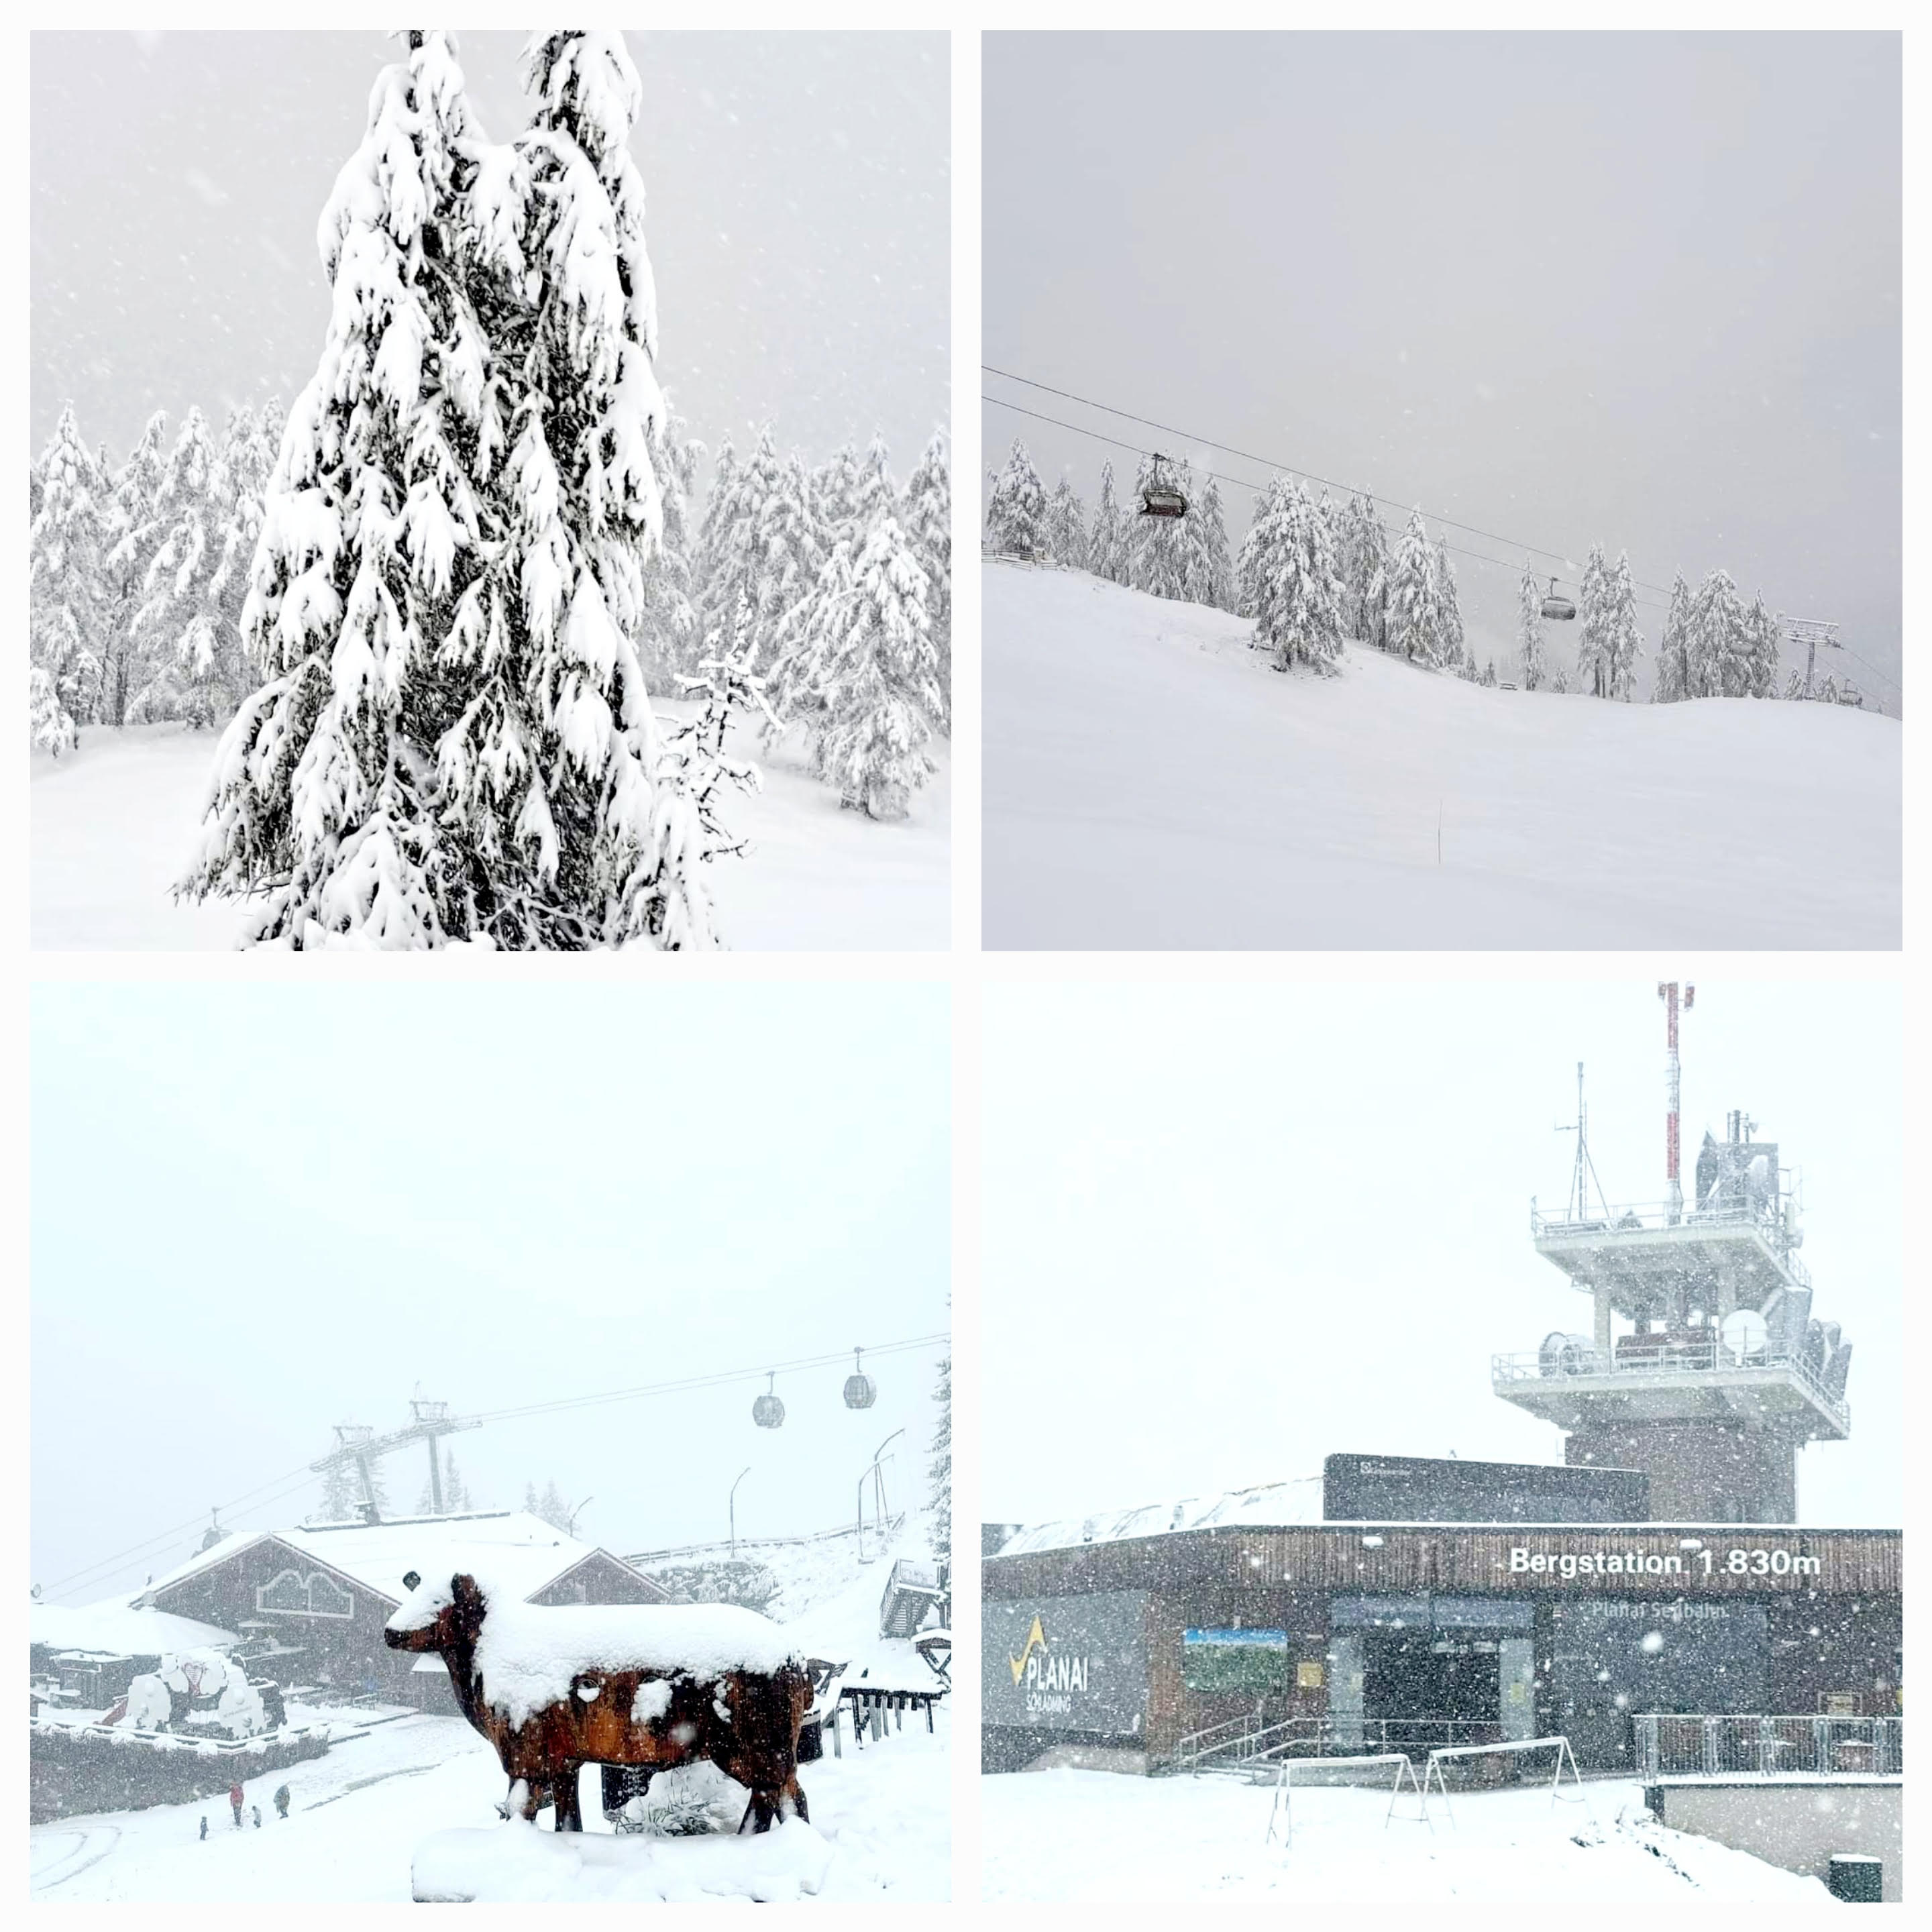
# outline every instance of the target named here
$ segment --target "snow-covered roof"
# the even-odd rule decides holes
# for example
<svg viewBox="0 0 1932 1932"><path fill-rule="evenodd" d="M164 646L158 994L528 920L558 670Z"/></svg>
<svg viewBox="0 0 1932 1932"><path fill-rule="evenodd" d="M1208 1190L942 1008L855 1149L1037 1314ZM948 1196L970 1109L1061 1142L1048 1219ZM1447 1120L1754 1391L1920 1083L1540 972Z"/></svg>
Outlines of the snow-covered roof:
<svg viewBox="0 0 1932 1932"><path fill-rule="evenodd" d="M228 1561L250 1545L271 1539L331 1568L374 1593L398 1604L410 1594L402 1580L412 1570L428 1580L461 1573L489 1577L498 1589L530 1596L598 1551L529 1513L521 1510L363 1524L304 1526L269 1532L248 1532L232 1535L145 1587L140 1600L152 1600L157 1593Z"/></svg>
<svg viewBox="0 0 1932 1932"><path fill-rule="evenodd" d="M1286 1527L1319 1524L1322 1522L1323 1480L1318 1475L1227 1492L1210 1498L1185 1498L1081 1519L1069 1519L1022 1528L995 1553L1004 1556L1220 1527Z"/></svg>
<svg viewBox="0 0 1932 1932"><path fill-rule="evenodd" d="M158 1655L189 1649L232 1646L238 1641L236 1634L206 1623L155 1609L134 1606L120 1598L78 1606L31 1604L29 1606L30 1646L44 1645L58 1650L130 1656Z"/></svg>

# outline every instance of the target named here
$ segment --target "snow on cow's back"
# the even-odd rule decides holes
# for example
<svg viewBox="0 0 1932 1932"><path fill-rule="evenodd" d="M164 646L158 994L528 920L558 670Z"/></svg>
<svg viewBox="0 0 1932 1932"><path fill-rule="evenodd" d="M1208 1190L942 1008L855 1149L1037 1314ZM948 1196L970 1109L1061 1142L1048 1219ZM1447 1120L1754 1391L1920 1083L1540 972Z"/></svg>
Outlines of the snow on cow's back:
<svg viewBox="0 0 1932 1932"><path fill-rule="evenodd" d="M638 1670L706 1682L738 1670L767 1674L802 1662L796 1648L776 1624L754 1612L732 1605L537 1606L520 1603L489 1608L478 1645L476 1659L487 1702L514 1724L569 1696L573 1679L584 1672Z"/></svg>

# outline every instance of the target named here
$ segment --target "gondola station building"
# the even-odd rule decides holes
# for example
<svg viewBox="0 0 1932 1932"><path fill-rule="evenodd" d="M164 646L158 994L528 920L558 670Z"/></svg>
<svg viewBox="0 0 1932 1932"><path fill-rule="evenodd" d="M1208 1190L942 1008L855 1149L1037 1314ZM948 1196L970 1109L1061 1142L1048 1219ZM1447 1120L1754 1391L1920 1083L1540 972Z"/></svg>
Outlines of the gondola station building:
<svg viewBox="0 0 1932 1932"><path fill-rule="evenodd" d="M1692 1197L1639 1207L1605 1207L1580 1184L1562 1215L1532 1213L1537 1250L1590 1300L1590 1333L1553 1333L1534 1354L1492 1358L1492 1390L1564 1430L1563 1465L1503 1465L1360 1454L1328 1456L1320 1477L1082 1520L988 1526L982 1537L982 1765L993 1772L1060 1762L1148 1773L1191 1764L1262 1736L1275 1750L1376 1750L1566 1736L1585 1769L1638 1771L1643 1714L1837 1720L1895 1716L1901 1708L1901 1534L1897 1530L1798 1526L1796 1466L1803 1445L1847 1437L1849 1345L1814 1312L1792 1196L1777 1150L1734 1114L1722 1141L1706 1136ZM1806 1750L1825 1726L1764 1724L1742 1730Z"/></svg>

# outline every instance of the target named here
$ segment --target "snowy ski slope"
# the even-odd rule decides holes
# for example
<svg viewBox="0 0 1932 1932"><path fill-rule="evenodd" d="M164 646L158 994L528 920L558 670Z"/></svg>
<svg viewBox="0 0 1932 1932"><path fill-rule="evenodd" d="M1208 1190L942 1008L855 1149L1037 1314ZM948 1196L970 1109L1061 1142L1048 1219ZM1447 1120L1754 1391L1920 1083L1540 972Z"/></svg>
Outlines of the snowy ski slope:
<svg viewBox="0 0 1932 1932"><path fill-rule="evenodd" d="M1894 948L1900 943L1902 730L1898 720L1846 708L1724 699L1660 706L1480 688L1352 646L1339 678L1274 674L1239 618L1202 607L1155 599L1084 574L988 561L984 580L983 937L989 948Z"/></svg>

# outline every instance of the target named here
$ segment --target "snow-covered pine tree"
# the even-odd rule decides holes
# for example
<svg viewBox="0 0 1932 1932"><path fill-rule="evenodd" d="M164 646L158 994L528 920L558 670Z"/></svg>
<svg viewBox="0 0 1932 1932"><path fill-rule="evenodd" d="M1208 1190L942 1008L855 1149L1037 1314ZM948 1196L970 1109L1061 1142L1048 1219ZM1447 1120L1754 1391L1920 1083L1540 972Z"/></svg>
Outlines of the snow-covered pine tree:
<svg viewBox="0 0 1932 1932"><path fill-rule="evenodd" d="M340 1462L330 1464L322 1472L321 1500L311 1521L340 1522L356 1520L358 1515L358 1504L361 1492L356 1474L350 1466Z"/></svg>
<svg viewBox="0 0 1932 1932"><path fill-rule="evenodd" d="M718 569L724 566L736 518L735 496L739 465L734 446L728 432L724 439L715 463L696 538L693 566L692 600L694 615L716 607L710 584ZM704 636L701 615L698 623L698 638Z"/></svg>
<svg viewBox="0 0 1932 1932"><path fill-rule="evenodd" d="M994 552L1031 557L1046 548L1047 503L1045 490L1023 440L1016 436L1004 467L997 474L989 473L992 485L987 506L986 525L987 546Z"/></svg>
<svg viewBox="0 0 1932 1932"><path fill-rule="evenodd" d="M568 1532L570 1523L570 1514L568 1505L554 1479L547 1482L537 1513L543 1520L556 1528Z"/></svg>
<svg viewBox="0 0 1932 1932"><path fill-rule="evenodd" d="M1467 651L1456 574L1444 538L1438 535L1434 556L1436 583L1440 613L1440 660L1444 665L1460 669L1467 665L1474 676L1474 661Z"/></svg>
<svg viewBox="0 0 1932 1932"><path fill-rule="evenodd" d="M827 461L811 473L811 498L820 520L820 548L827 556L841 536L854 521L857 512L860 481L859 460L850 442L842 446Z"/></svg>
<svg viewBox="0 0 1932 1932"><path fill-rule="evenodd" d="M1340 568L1345 587L1344 620L1347 634L1378 648L1386 648L1384 611L1377 598L1376 586L1378 575L1386 586L1388 558L1386 533L1370 497L1352 494L1341 517Z"/></svg>
<svg viewBox="0 0 1932 1932"><path fill-rule="evenodd" d="M1601 698L1610 695L1612 671L1612 639L1611 580L1600 544L1592 544L1588 554L1579 599L1580 628L1576 676L1580 689Z"/></svg>
<svg viewBox="0 0 1932 1932"><path fill-rule="evenodd" d="M620 36L572 31L533 36L524 55L533 124L508 149L484 148L473 130L448 37L411 32L407 62L386 70L372 100L368 134L326 211L320 238L338 298L322 367L292 419L254 574L248 628L272 677L238 715L218 754L202 858L183 890L262 892L256 939L419 946L475 937L506 947L567 949L664 938L665 908L692 888L668 877L653 836L657 735L635 650L662 513L651 448L662 405L652 369L656 301L643 233L643 192L626 144L641 90Z"/></svg>
<svg viewBox="0 0 1932 1932"><path fill-rule="evenodd" d="M720 490L716 487L706 522L706 564L696 614L701 656L711 654L718 639L730 638L741 597L747 602L755 620L766 607L766 547L780 527L790 532L795 525L795 500L775 511L773 500L782 494L795 500L796 492L788 489L787 471L777 452L774 430L769 423L763 428L749 456L733 465ZM820 532L814 528L809 539L815 553Z"/></svg>
<svg viewBox="0 0 1932 1932"><path fill-rule="evenodd" d="M856 551L862 548L866 536L884 520L897 514L898 489L890 469L889 453L882 434L876 430L858 466L846 521L833 534L850 538Z"/></svg>
<svg viewBox="0 0 1932 1932"><path fill-rule="evenodd" d="M226 719L252 682L232 609L224 609L214 586L227 556L224 538L237 512L232 500L236 486L199 408L190 407L167 460L154 504L158 525L164 532L143 577L145 598L132 622L140 643L143 683L130 696L127 713L130 723L179 718L205 727Z"/></svg>
<svg viewBox="0 0 1932 1932"><path fill-rule="evenodd" d="M1654 703L1680 702L1693 694L1688 652L1692 595L1681 572L1675 575L1658 654L1658 671L1653 692Z"/></svg>
<svg viewBox="0 0 1932 1932"><path fill-rule="evenodd" d="M677 674L693 669L703 653L699 646L696 600L697 533L693 526L692 501L705 445L688 434L688 426L666 394L662 416L654 427L653 466L659 482L662 518L662 537L654 567L646 577L644 616L640 637L640 658L652 691L667 694L675 689Z"/></svg>
<svg viewBox="0 0 1932 1932"><path fill-rule="evenodd" d="M466 1513L474 1507L466 1484L454 1456L446 1454L444 1459L443 1484L445 1513L452 1514Z"/></svg>
<svg viewBox="0 0 1932 1932"><path fill-rule="evenodd" d="M30 698L33 743L57 755L74 747L78 728L98 719L102 693L106 555L113 541L110 482L81 436L71 406L64 409L37 466L39 509L30 526Z"/></svg>
<svg viewBox="0 0 1932 1932"><path fill-rule="evenodd" d="M1256 641L1274 650L1276 668L1285 670L1298 662L1326 670L1340 654L1342 591L1329 546L1328 533L1304 487L1293 478L1276 476L1264 491L1243 548L1241 574L1245 598L1256 622Z"/></svg>
<svg viewBox="0 0 1932 1932"><path fill-rule="evenodd" d="M917 556L892 518L874 529L851 566L851 594L829 604L824 621L837 629L821 640L805 639L823 664L822 711L812 753L814 773L839 788L842 799L876 820L904 818L910 795L938 770L924 749L932 736L932 721L943 712L937 657L926 606L926 576Z"/></svg>
<svg viewBox="0 0 1932 1932"><path fill-rule="evenodd" d="M1692 598L1687 631L1687 682L1692 696L1743 696L1746 687L1744 614L1733 582L1726 572L1719 569L1707 574Z"/></svg>
<svg viewBox="0 0 1932 1932"><path fill-rule="evenodd" d="M1048 502L1047 517L1047 545L1054 560L1070 569L1085 569L1088 555L1087 536L1084 526L1084 508L1069 479L1064 476L1057 484Z"/></svg>
<svg viewBox="0 0 1932 1932"><path fill-rule="evenodd" d="M951 1476L950 1352L940 1360L934 1398L939 1411L928 1455L927 1507L928 1546L937 1561L945 1564L951 1562Z"/></svg>
<svg viewBox="0 0 1932 1932"><path fill-rule="evenodd" d="M100 722L116 727L125 723L131 698L146 681L147 643L137 633L135 622L146 597L147 569L164 537L165 526L158 502L167 467L165 412L157 411L150 418L127 463L115 474L107 520L110 535L102 574L100 649L102 670Z"/></svg>
<svg viewBox="0 0 1932 1932"><path fill-rule="evenodd" d="M1112 464L1110 460L1102 461L1100 490L1090 542L1090 567L1093 574L1108 581L1124 582L1126 564L1126 547L1121 512L1117 500Z"/></svg>
<svg viewBox="0 0 1932 1932"><path fill-rule="evenodd" d="M1781 626L1758 594L1745 618L1747 686L1745 694L1758 698L1775 698Z"/></svg>
<svg viewBox="0 0 1932 1932"><path fill-rule="evenodd" d="M1183 602L1188 597L1190 539L1185 526L1192 517L1187 518L1138 514L1132 518L1129 531L1129 584L1145 594ZM1168 462L1168 474L1191 505L1195 496L1190 462L1184 458ZM1142 458L1134 491L1137 499L1152 484L1155 469L1151 457Z"/></svg>
<svg viewBox="0 0 1932 1932"><path fill-rule="evenodd" d="M1388 598L1388 632L1390 649L1414 662L1432 666L1442 662L1442 610L1436 580L1434 555L1418 508L1413 511L1395 555Z"/></svg>
<svg viewBox="0 0 1932 1932"><path fill-rule="evenodd" d="M1559 665L1549 680L1549 686L1552 692L1559 694L1567 694L1570 689L1570 681L1568 672Z"/></svg>
<svg viewBox="0 0 1932 1932"><path fill-rule="evenodd" d="M901 526L925 569L928 588L927 607L938 664L942 710L934 722L943 733L950 733L951 684L950 616L951 506L949 460L944 434L936 431L908 483L898 512Z"/></svg>
<svg viewBox="0 0 1932 1932"><path fill-rule="evenodd" d="M808 594L824 561L825 531L812 500L810 478L802 458L795 452L772 476L760 510L754 546L756 563L749 656L740 667L746 676L768 676L776 662L783 621Z"/></svg>
<svg viewBox="0 0 1932 1932"><path fill-rule="evenodd" d="M1482 684L1486 688L1496 688L1498 682L1494 658L1490 658L1486 665L1481 680Z"/></svg>
<svg viewBox="0 0 1932 1932"><path fill-rule="evenodd" d="M1638 661L1643 651L1633 580L1625 550L1610 574L1609 590L1610 615L1608 645L1608 695L1626 703L1632 701L1636 685Z"/></svg>
<svg viewBox="0 0 1932 1932"><path fill-rule="evenodd" d="M1520 660L1520 682L1525 691L1535 691L1546 680L1544 622L1541 614L1543 591L1527 560L1519 586L1516 642Z"/></svg>
<svg viewBox="0 0 1932 1932"><path fill-rule="evenodd" d="M1198 496L1192 504L1186 521L1190 540L1189 581L1190 600L1217 609L1232 610L1234 602L1234 572L1223 506L1216 478L1210 471L1203 478Z"/></svg>

